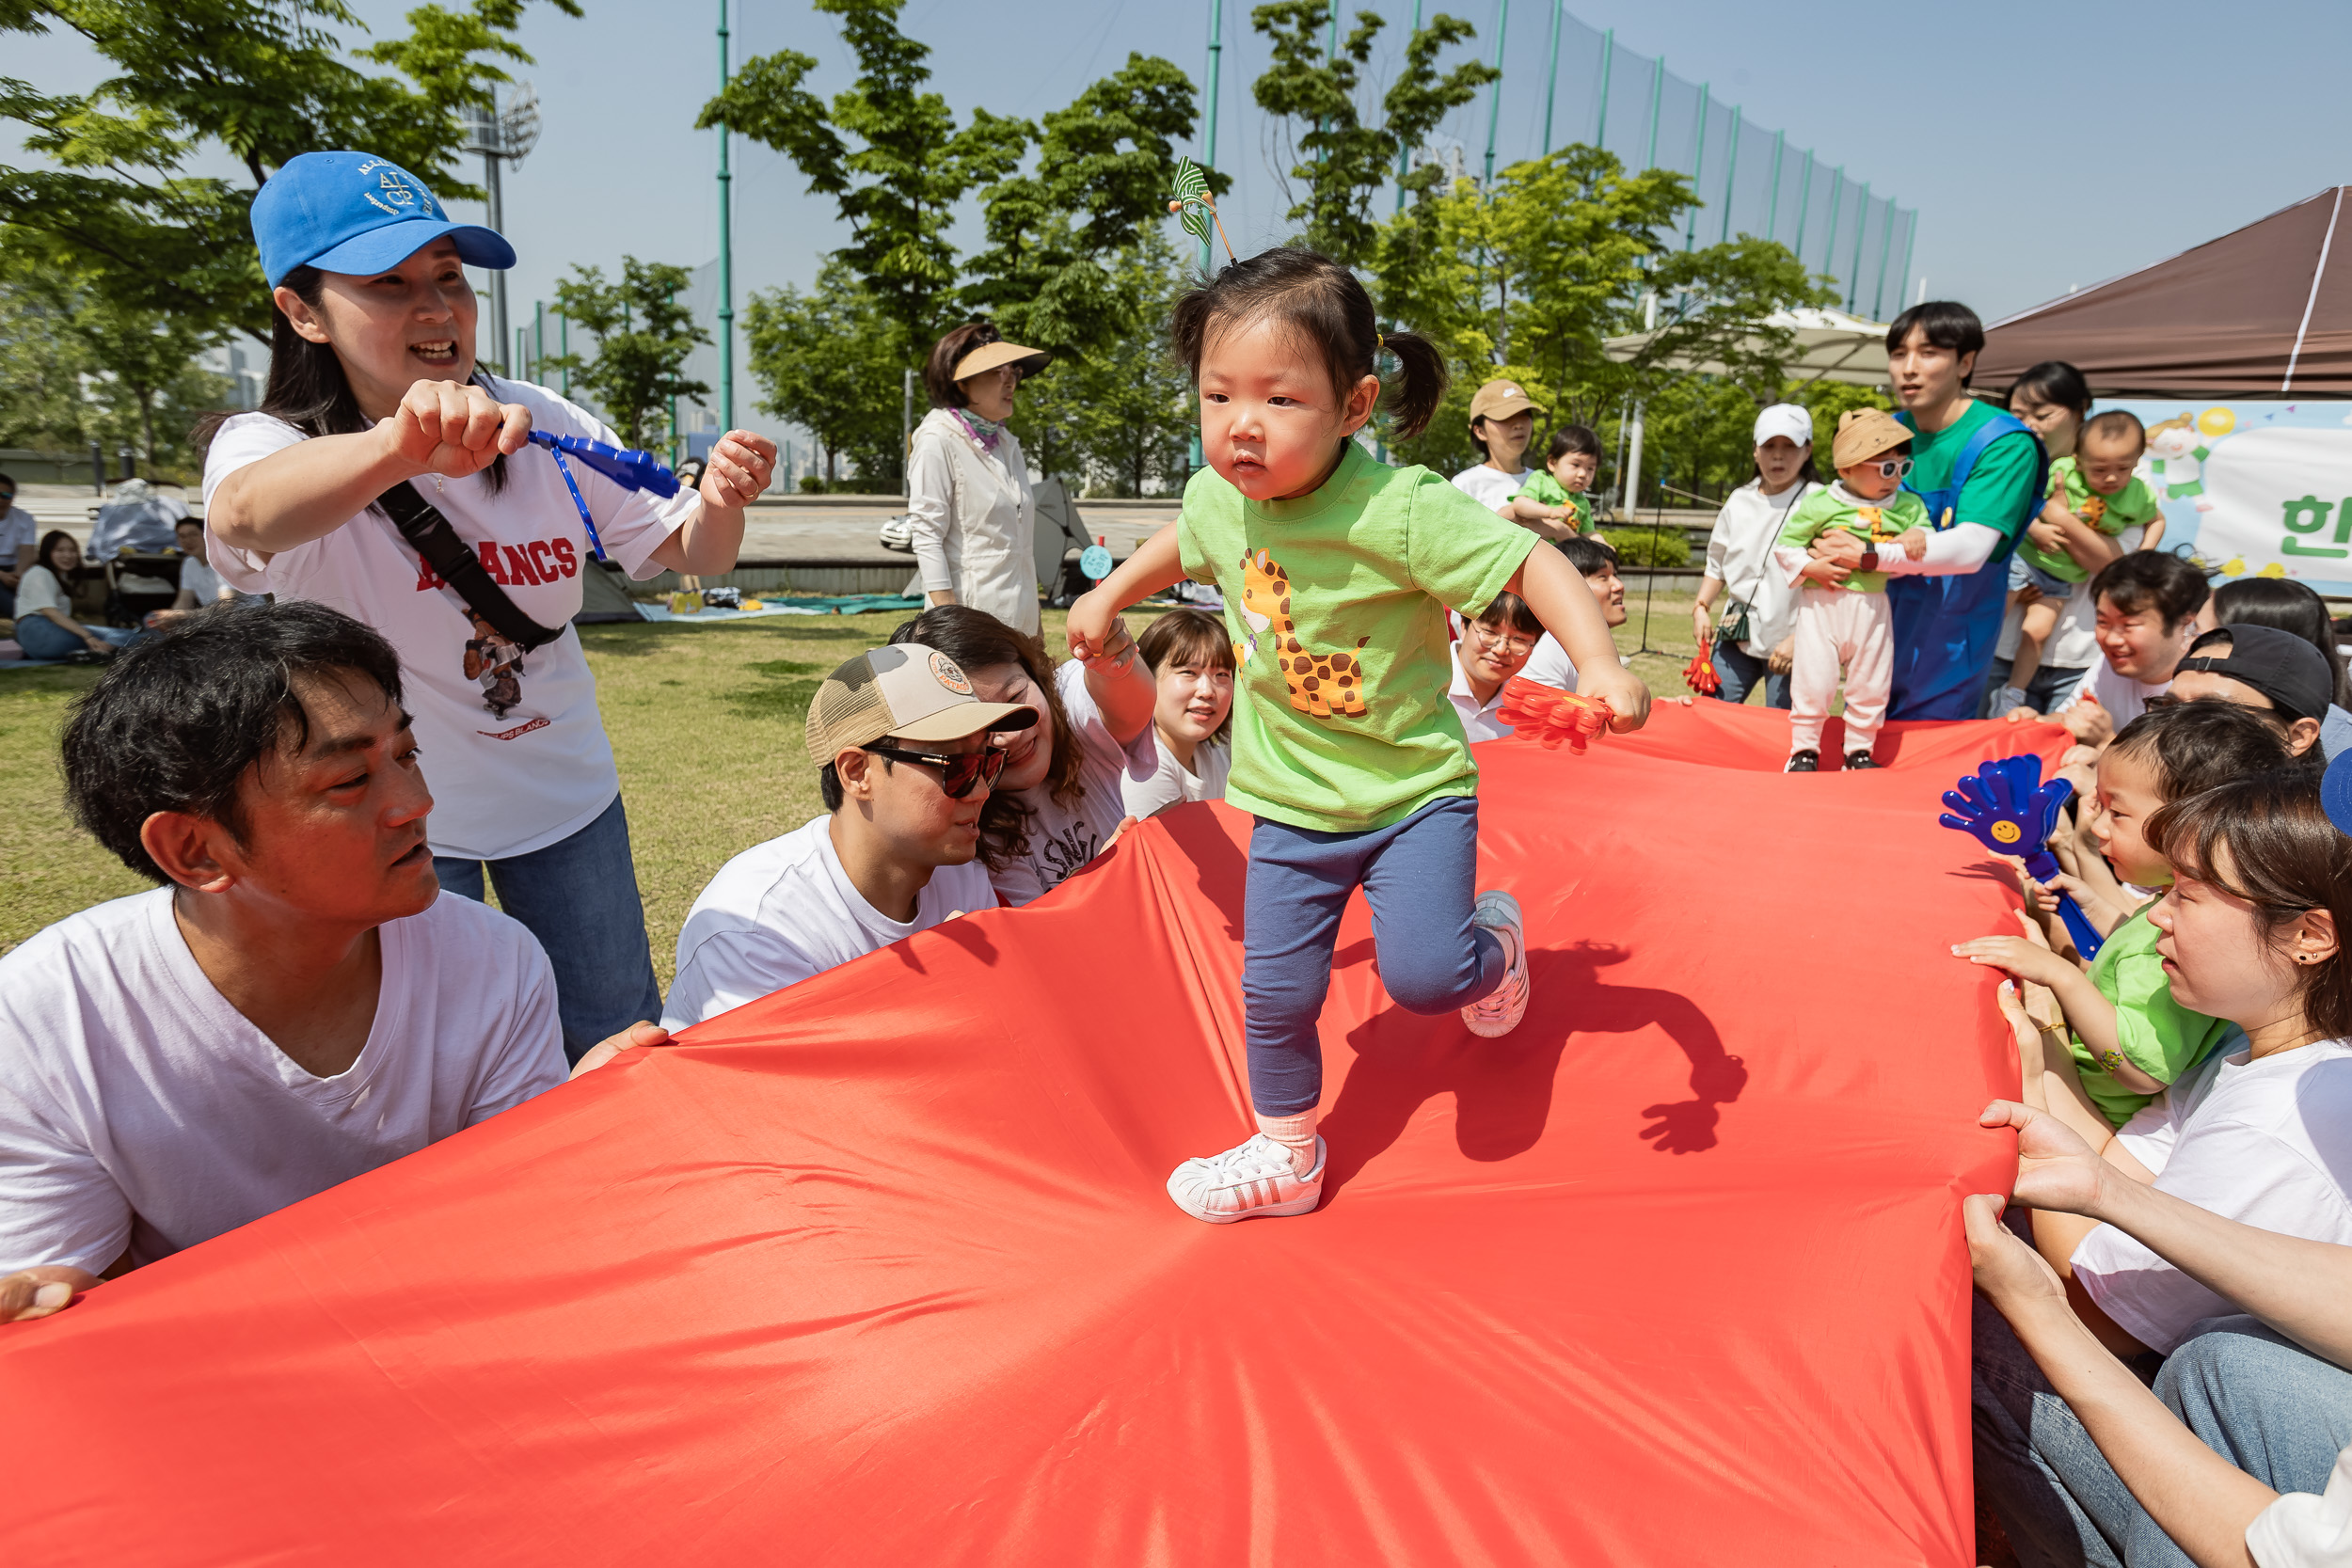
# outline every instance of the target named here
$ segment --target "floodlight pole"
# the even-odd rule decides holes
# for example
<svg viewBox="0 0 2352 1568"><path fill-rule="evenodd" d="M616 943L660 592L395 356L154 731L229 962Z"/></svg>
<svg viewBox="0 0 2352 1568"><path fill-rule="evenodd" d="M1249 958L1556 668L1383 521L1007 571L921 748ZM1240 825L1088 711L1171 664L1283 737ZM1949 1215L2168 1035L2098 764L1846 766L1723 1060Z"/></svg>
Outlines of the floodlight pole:
<svg viewBox="0 0 2352 1568"><path fill-rule="evenodd" d="M1776 238L1778 196L1786 134L1784 130L1775 134L1775 143L1770 181L1770 194L1767 217L1767 233L1765 237L1769 243Z"/></svg>
<svg viewBox="0 0 2352 1568"><path fill-rule="evenodd" d="M1888 212L1883 233L1881 263L1874 289L1872 318L1877 319L1882 315L1884 284L1891 257L1893 229L1898 214L1896 204L1890 199Z"/></svg>
<svg viewBox="0 0 2352 1568"><path fill-rule="evenodd" d="M1856 216L1856 235L1849 275L1848 311L1852 312L1858 306L1858 286L1869 198L1869 183L1866 181L1861 187Z"/></svg>
<svg viewBox="0 0 2352 1568"><path fill-rule="evenodd" d="M1650 123L1647 152L1645 165L1645 169L1657 167L1657 149L1660 116L1662 93L1663 53L1654 58L1652 86L1650 99Z"/></svg>
<svg viewBox="0 0 2352 1568"><path fill-rule="evenodd" d="M1733 196L1736 185L1738 152L1742 125L1742 106L1735 105L1732 115L1721 233L1719 243L1727 243L1731 222Z"/></svg>
<svg viewBox="0 0 2352 1568"><path fill-rule="evenodd" d="M719 300L717 312L721 432L734 429L734 358L731 260L731 175L729 167L729 130L723 119L716 125L718 150ZM718 0L717 38L720 90L723 97L729 80L729 34L727 24L727 0Z"/></svg>
<svg viewBox="0 0 2352 1568"><path fill-rule="evenodd" d="M1809 210L1809 194L1815 161L1815 155L1811 150L1807 150L1802 175L1796 232L1793 250L1802 264L1803 259L1804 232Z"/></svg>
<svg viewBox="0 0 2352 1568"><path fill-rule="evenodd" d="M1703 84L1698 106L1696 145L1692 181L1694 200L1686 227L1686 254L1694 247L1698 188L1703 176L1704 157L1710 107L1711 84Z"/></svg>
<svg viewBox="0 0 2352 1568"><path fill-rule="evenodd" d="M501 153L491 149L498 131L495 107L484 120L483 151L488 228L504 235L501 174ZM501 360L509 350L507 285L505 269L490 269L492 299L492 341Z"/></svg>

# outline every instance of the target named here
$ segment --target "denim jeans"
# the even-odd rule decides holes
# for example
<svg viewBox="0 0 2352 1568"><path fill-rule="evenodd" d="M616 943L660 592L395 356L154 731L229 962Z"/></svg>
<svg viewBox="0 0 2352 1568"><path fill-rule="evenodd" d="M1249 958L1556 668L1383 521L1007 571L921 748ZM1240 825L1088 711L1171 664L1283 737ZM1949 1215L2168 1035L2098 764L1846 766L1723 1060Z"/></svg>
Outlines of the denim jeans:
<svg viewBox="0 0 2352 1568"><path fill-rule="evenodd" d="M2037 670L2026 691L2026 705L2045 716L2071 692L2086 673L2086 668L2053 667L2045 664ZM1992 661L1986 691L1979 707L1979 717L1988 717L1994 694L2009 684L2013 659L1996 657Z"/></svg>
<svg viewBox="0 0 2352 1568"><path fill-rule="evenodd" d="M1477 1001L1502 984L1507 965L1499 937L1470 923L1475 895L1477 809L1473 796L1442 799L1385 828L1360 832L1316 832L1258 818L1252 836L1245 898L1244 974L1245 1032L1253 1108L1263 1115L1286 1116L1312 1109L1322 1097L1323 1074L1317 1022L1327 992L1336 936L1348 897L1360 883L1370 906L1380 976L1391 998L1414 1014L1439 1015Z"/></svg>
<svg viewBox="0 0 2352 1568"><path fill-rule="evenodd" d="M589 1049L637 1021L660 1022L662 1003L651 958L623 802L617 798L596 819L564 840L530 853L486 863L501 908L537 936L552 965L565 1054L575 1065ZM435 869L444 890L482 901L485 863L435 856Z"/></svg>
<svg viewBox="0 0 2352 1568"><path fill-rule="evenodd" d="M1713 661L1721 686L1718 699L1735 705L1744 704L1759 678L1764 682L1765 706L1787 711L1792 706L1791 672L1769 673L1768 660L1746 653L1734 641L1719 637L1714 646Z"/></svg>
<svg viewBox="0 0 2352 1568"><path fill-rule="evenodd" d="M56 659L88 651L87 644L81 637L65 629L44 616L33 613L17 622L15 637L24 656L29 658ZM85 629L117 648L126 645L141 634L136 630L85 624Z"/></svg>
<svg viewBox="0 0 2352 1568"><path fill-rule="evenodd" d="M1980 1297L1975 1299L1972 1396L1978 1484L2027 1567L2090 1564L2106 1568L2193 1568L2190 1560L2134 1498L2066 1403L2057 1395L1998 1311ZM2323 1492L2340 1449L2352 1442L2352 1374L2300 1349L2249 1316L2210 1319L2163 1364L2153 1382L2155 1392L2208 1446L2277 1491Z"/></svg>

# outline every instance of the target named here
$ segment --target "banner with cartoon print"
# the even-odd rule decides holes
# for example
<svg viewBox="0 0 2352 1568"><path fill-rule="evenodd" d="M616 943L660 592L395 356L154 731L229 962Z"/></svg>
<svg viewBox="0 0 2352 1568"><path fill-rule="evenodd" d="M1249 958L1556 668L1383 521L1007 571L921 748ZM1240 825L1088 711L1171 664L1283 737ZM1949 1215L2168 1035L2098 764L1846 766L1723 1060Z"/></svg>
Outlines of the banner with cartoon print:
<svg viewBox="0 0 2352 1568"><path fill-rule="evenodd" d="M2302 581L2326 595L2352 595L2352 401L2099 400L2093 410L2124 409L2137 417L2148 431L2148 447L2136 471L2155 495L2165 513L2165 531L2158 547L2194 558L2224 578L2247 576L2283 577Z"/></svg>

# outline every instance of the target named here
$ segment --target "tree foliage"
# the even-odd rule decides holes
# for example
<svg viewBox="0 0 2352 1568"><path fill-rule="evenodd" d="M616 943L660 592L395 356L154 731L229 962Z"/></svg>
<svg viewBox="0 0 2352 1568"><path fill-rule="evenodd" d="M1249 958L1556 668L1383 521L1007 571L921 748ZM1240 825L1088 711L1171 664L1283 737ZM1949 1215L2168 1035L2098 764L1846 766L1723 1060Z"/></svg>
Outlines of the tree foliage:
<svg viewBox="0 0 2352 1568"><path fill-rule="evenodd" d="M826 483L839 483L839 458L849 455L862 476L875 477L900 474L901 372L906 358L903 336L846 262L835 259L821 268L814 287L805 293L790 285L753 294L742 317L749 370L764 389L760 409L808 430L823 451Z"/></svg>
<svg viewBox="0 0 2352 1568"><path fill-rule="evenodd" d="M992 316L1008 338L1072 358L1089 358L1132 335L1142 302L1128 289L1131 254L1140 235L1158 233L1173 181L1175 141L1191 135L1196 118L1190 78L1166 59L1131 54L1121 70L1089 86L1068 107L1045 116L1034 168L999 179L979 196L990 248L972 258L963 303ZM1230 179L1211 173L1214 189L1227 189Z"/></svg>
<svg viewBox="0 0 2352 1568"><path fill-rule="evenodd" d="M493 85L509 80L501 65L530 60L514 40L528 0L474 0L454 9L432 3L407 12L408 34L348 53L334 28L365 30L344 0L308 0L292 8L258 0L7 0L0 4L0 33L59 31L80 36L113 71L88 93L44 94L24 81L0 79L0 113L40 166L0 166L0 251L45 262L119 308L167 314L201 333L241 328L266 343L270 311L250 239L248 207L270 172L299 153L324 148L362 148L397 161L451 198L482 195L455 177L468 111L489 104ZM202 172L225 155L244 171L244 181ZM580 15L576 0L548 0L566 14Z"/></svg>
<svg viewBox="0 0 2352 1568"><path fill-rule="evenodd" d="M691 276L682 267L625 257L621 280L608 285L599 268L575 265L572 276L555 285L562 314L597 338L594 356L575 353L548 360L551 367L568 370L602 409L628 446L646 449L668 435L668 406L674 399L703 397L709 386L685 377L683 365L696 345L711 342L710 336L674 297L688 287Z"/></svg>
<svg viewBox="0 0 2352 1568"><path fill-rule="evenodd" d="M1300 123L1289 137L1298 160L1288 173L1304 189L1287 214L1308 245L1353 267L1368 261L1382 226L1372 211L1375 198L1392 179L1400 152L1417 149L1451 111L1465 104L1499 74L1492 66L1468 59L1440 75L1435 62L1442 50L1475 39L1471 24L1441 13L1408 38L1401 73L1382 100L1383 119L1376 126L1364 123L1358 103L1362 75L1384 19L1370 11L1359 12L1356 24L1333 53L1327 41L1333 12L1322 0L1278 0L1253 9L1251 25L1270 42L1274 61L1252 87L1256 103L1269 114ZM1439 175L1436 169L1416 170L1407 189L1424 189Z"/></svg>
<svg viewBox="0 0 2352 1568"><path fill-rule="evenodd" d="M1043 470L1073 476L1093 493L1130 497L1180 492L1188 474L1189 447L1197 418L1189 379L1171 353L1168 329L1172 306L1187 282L1181 261L1166 234L1155 226L1115 260L1111 282L1133 306L1126 328L1089 358L1062 361L1023 386L1012 423L1026 455Z"/></svg>
<svg viewBox="0 0 2352 1568"><path fill-rule="evenodd" d="M199 413L221 406L230 388L227 378L201 367L195 356L208 344L206 336L178 318L126 308L52 276L21 273L0 281L0 446L76 451L94 439L105 450L133 449L150 473L177 478L194 468L186 433Z"/></svg>
<svg viewBox="0 0 2352 1568"><path fill-rule="evenodd" d="M946 325L959 275L957 253L946 238L961 199L974 188L1002 179L1016 167L1034 130L1027 122L977 110L962 128L940 93L927 92L929 46L904 37L897 25L903 0L814 0L814 9L840 17L844 38L859 63L853 85L826 103L803 85L818 61L792 49L752 59L702 111L697 126L722 124L783 153L808 180L809 193L834 198L853 239L834 256L849 266L911 343L928 344Z"/></svg>

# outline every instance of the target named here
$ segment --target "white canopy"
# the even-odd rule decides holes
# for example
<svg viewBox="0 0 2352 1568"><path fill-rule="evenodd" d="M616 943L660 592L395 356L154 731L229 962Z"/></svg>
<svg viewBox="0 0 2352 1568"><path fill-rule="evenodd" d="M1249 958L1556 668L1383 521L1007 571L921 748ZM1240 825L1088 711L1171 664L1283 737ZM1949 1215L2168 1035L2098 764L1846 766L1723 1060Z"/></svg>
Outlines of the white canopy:
<svg viewBox="0 0 2352 1568"><path fill-rule="evenodd" d="M1794 332L1794 356L1786 366L1788 378L1802 382L1823 380L1867 386L1883 386L1887 379L1886 325L1833 309L1799 308L1769 315L1763 325ZM1611 360L1629 361L1655 335L1643 333L1607 340L1603 349ZM1698 373L1725 374L1722 363L1672 360L1668 368Z"/></svg>

